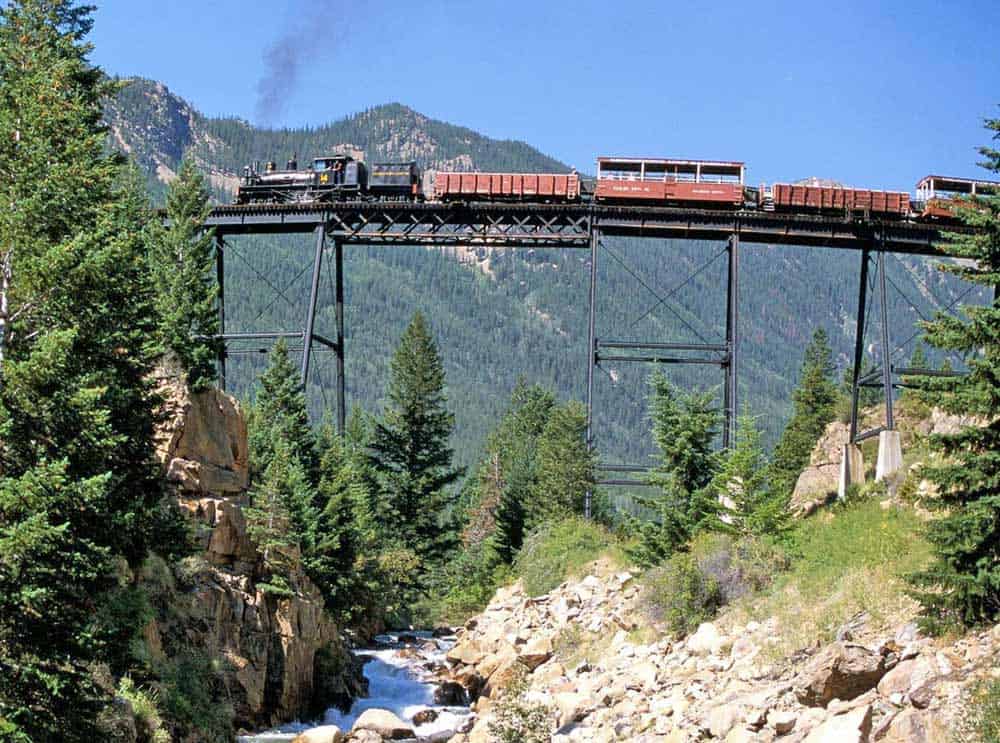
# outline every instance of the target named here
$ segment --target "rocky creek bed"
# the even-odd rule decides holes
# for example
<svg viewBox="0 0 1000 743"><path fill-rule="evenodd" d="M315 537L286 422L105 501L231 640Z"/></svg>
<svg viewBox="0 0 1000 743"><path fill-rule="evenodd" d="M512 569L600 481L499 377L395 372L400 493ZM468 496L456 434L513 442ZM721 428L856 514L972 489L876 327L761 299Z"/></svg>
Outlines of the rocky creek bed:
<svg viewBox="0 0 1000 743"><path fill-rule="evenodd" d="M328 709L322 720L309 723L295 722L267 731L238 738L239 743L275 743L293 741L305 743L338 739L333 735L333 726L346 735L360 722L397 728L391 739L424 743L448 740L457 733L468 729L472 721L468 695L459 685L447 680L446 654L455 645L455 637L438 632L421 631L379 635L374 646L355 650L355 654L364 661L363 673L368 682L368 696L356 700L348 713L335 709ZM325 732L309 733L329 728L329 735ZM385 736L372 738L379 741Z"/></svg>

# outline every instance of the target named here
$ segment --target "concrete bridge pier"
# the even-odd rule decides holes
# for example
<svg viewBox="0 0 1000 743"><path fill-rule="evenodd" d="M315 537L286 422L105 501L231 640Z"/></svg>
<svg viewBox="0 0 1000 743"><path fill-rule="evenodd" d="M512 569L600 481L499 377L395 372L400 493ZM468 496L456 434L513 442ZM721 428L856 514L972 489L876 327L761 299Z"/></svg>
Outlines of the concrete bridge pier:
<svg viewBox="0 0 1000 743"><path fill-rule="evenodd" d="M875 481L881 481L895 475L902 467L903 463L900 434L898 430L884 430L879 435L879 445Z"/></svg>
<svg viewBox="0 0 1000 743"><path fill-rule="evenodd" d="M853 485L863 485L865 476L863 455L859 447L852 443L848 443L843 446L838 489L838 498L843 501L846 497L848 488Z"/></svg>

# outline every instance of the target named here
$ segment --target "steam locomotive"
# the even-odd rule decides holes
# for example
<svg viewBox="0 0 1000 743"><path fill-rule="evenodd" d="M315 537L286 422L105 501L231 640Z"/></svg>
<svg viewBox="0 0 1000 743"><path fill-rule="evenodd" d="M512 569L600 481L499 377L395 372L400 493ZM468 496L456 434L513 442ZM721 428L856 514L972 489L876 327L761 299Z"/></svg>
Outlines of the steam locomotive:
<svg viewBox="0 0 1000 743"><path fill-rule="evenodd" d="M575 170L567 174L492 173L432 171L422 172L414 161L366 164L346 154L314 158L309 168L300 170L294 156L281 171L270 161L262 171L257 164L246 167L236 197L236 204L321 203L349 200L458 202L483 201L566 203L589 201L612 204L693 206L721 209L773 211L851 216L874 216L897 219L948 220L955 218L955 196L1000 193L1000 183L929 175L918 183L915 200L906 192L851 188L813 179L805 182L746 185L746 164L736 161L603 157L597 159L597 176L592 182L585 182Z"/></svg>
<svg viewBox="0 0 1000 743"><path fill-rule="evenodd" d="M245 167L236 198L236 204L273 203L309 203L368 198L380 200L417 200L422 198L421 174L415 162L373 164L370 171L363 162L345 154L314 158L310 167L299 171L295 157L288 161L284 170L278 170L273 162L267 162L262 173L257 164Z"/></svg>

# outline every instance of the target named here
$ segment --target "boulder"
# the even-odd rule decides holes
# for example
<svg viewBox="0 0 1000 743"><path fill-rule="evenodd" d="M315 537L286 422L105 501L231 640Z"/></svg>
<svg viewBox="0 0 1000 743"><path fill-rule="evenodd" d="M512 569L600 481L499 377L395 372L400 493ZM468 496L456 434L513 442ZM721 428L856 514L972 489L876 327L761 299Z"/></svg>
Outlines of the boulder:
<svg viewBox="0 0 1000 743"><path fill-rule="evenodd" d="M805 739L805 743L867 743L871 731L872 717L872 708L867 705L845 714L832 717L811 731Z"/></svg>
<svg viewBox="0 0 1000 743"><path fill-rule="evenodd" d="M715 738L724 738L730 731L741 719L740 711L736 705L728 704L722 704L711 710L707 719L707 727L711 735Z"/></svg>
<svg viewBox="0 0 1000 743"><path fill-rule="evenodd" d="M715 625L710 622L706 622L701 624L693 635L689 637L686 644L689 651L696 655L707 655L718 651L722 645L722 639Z"/></svg>
<svg viewBox="0 0 1000 743"><path fill-rule="evenodd" d="M794 686L796 696L803 705L825 707L832 699L851 700L874 688L886 673L884 658L858 644L837 642L829 646L816 655L796 678Z"/></svg>
<svg viewBox="0 0 1000 743"><path fill-rule="evenodd" d="M436 704L444 706L467 706L469 703L469 695L465 688L459 683L452 681L445 681L434 691L434 700Z"/></svg>
<svg viewBox="0 0 1000 743"><path fill-rule="evenodd" d="M506 687L523 672L523 667L515 657L502 663L490 676L483 687L482 694L489 697L494 698L497 692L501 691Z"/></svg>
<svg viewBox="0 0 1000 743"><path fill-rule="evenodd" d="M937 675L937 669L933 660L925 656L919 656L913 659L901 662L886 674L878 684L878 691L882 696L889 697L896 693L907 695L923 686Z"/></svg>
<svg viewBox="0 0 1000 743"><path fill-rule="evenodd" d="M835 421L828 424L823 434L812 451L809 464L798 477L788 508L797 515L807 515L837 495L844 444L848 441L849 431L847 424Z"/></svg>
<svg viewBox="0 0 1000 743"><path fill-rule="evenodd" d="M950 736L946 725L934 716L916 709L905 709L893 718L887 730L881 738L879 743L934 743L948 740Z"/></svg>
<svg viewBox="0 0 1000 743"><path fill-rule="evenodd" d="M594 707L594 701L587 695L575 692L563 692L555 694L553 699L558 713L558 725L561 731L568 726L585 718Z"/></svg>
<svg viewBox="0 0 1000 743"><path fill-rule="evenodd" d="M537 637L527 642L522 648L517 659L531 671L544 663L552 657L553 651L553 647L551 639L547 637Z"/></svg>
<svg viewBox="0 0 1000 743"><path fill-rule="evenodd" d="M163 402L160 410L162 423L158 427L154 437L157 457L166 472L167 479L185 493L225 495L241 493L248 487L248 446L246 421L236 399L214 388L193 394L187 387L176 359L166 356L154 373L158 392Z"/></svg>
<svg viewBox="0 0 1000 743"><path fill-rule="evenodd" d="M350 743L383 743L383 738L375 731L365 729L352 732L350 736L347 740Z"/></svg>
<svg viewBox="0 0 1000 743"><path fill-rule="evenodd" d="M414 724L418 726L424 725L435 721L439 715L439 711L432 709L426 709L418 711L414 714L412 719Z"/></svg>
<svg viewBox="0 0 1000 743"><path fill-rule="evenodd" d="M447 660L453 663L460 663L466 665L475 665L482 661L486 655L476 640L468 640L463 638L463 640L456 644L446 655Z"/></svg>
<svg viewBox="0 0 1000 743"><path fill-rule="evenodd" d="M325 725L304 731L293 739L292 743L341 743L344 739L344 733L336 725Z"/></svg>
<svg viewBox="0 0 1000 743"><path fill-rule="evenodd" d="M354 724L352 728L352 736L358 731L364 730L376 733L384 740L397 740L414 737L413 727L388 710L375 708L364 711Z"/></svg>
<svg viewBox="0 0 1000 743"><path fill-rule="evenodd" d="M795 727L797 721L797 717L793 712L773 710L767 714L766 722L779 735L784 735L790 733Z"/></svg>

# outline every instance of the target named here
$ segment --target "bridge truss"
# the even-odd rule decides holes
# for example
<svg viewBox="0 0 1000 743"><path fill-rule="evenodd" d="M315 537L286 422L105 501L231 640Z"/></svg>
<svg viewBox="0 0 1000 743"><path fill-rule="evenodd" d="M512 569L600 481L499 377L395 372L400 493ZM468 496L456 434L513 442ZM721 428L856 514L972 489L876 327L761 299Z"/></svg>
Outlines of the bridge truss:
<svg viewBox="0 0 1000 743"><path fill-rule="evenodd" d="M346 424L343 249L346 245L451 247L552 248L590 250L587 390L588 442L593 445L594 372L601 361L665 364L699 364L719 367L724 379L724 446L732 444L737 410L739 330L739 256L741 243L774 244L854 250L861 256L853 386L852 443L893 428L892 390L900 376L928 370L893 368L891 363L864 375L860 369L869 299L870 265L875 260L881 298L881 344L887 359L890 343L887 312L885 258L890 253L943 257L939 229L932 224L782 214L775 212L740 212L685 208L583 204L470 203L462 204L358 201L316 205L271 205L219 206L213 210L205 226L215 229L221 350L219 364L221 385L225 388L227 345L234 340L287 338L301 341L301 370L303 385L307 381L314 344L320 344L336 354L337 426L342 433ZM596 337L598 270L602 237L632 237L724 241L727 258L725 343L671 343L658 339L631 342ZM227 333L225 323L225 261L227 236L312 233L315 245L309 298L301 328L254 333ZM336 336L330 339L315 333L315 322L323 260L328 251L333 253ZM884 425L872 431L858 431L858 389L879 384L887 405ZM602 465L606 473L636 473L646 469L636 465ZM606 479L604 485L642 485L642 480Z"/></svg>

